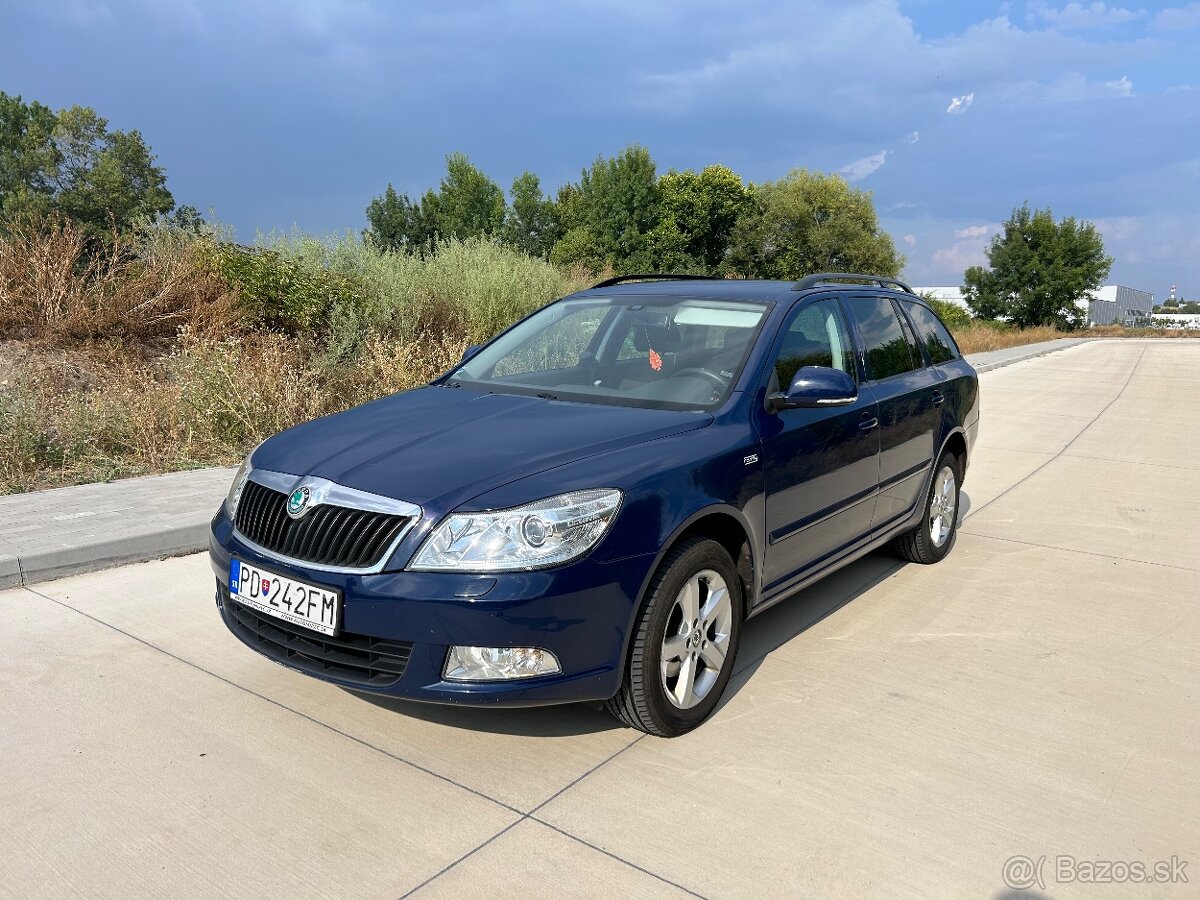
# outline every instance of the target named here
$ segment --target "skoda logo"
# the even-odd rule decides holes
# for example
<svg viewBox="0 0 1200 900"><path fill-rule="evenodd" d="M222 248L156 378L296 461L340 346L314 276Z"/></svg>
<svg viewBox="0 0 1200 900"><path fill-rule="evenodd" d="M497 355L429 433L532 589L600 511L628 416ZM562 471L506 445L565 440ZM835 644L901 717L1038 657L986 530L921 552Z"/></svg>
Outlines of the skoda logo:
<svg viewBox="0 0 1200 900"><path fill-rule="evenodd" d="M290 494L287 504L287 511L290 517L297 519L304 515L307 510L310 499L310 489L307 487L298 487Z"/></svg>

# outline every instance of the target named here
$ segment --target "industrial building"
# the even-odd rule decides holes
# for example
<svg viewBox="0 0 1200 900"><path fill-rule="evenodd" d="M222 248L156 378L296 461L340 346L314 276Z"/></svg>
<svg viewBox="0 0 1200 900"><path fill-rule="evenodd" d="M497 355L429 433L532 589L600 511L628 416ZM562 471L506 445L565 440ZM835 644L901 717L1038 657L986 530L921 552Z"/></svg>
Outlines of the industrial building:
<svg viewBox="0 0 1200 900"><path fill-rule="evenodd" d="M1154 297L1151 293L1120 285L1105 285L1077 303L1082 313L1086 313L1087 325L1129 324L1146 324L1153 314ZM916 293L954 304L970 312L961 287L933 286L912 288Z"/></svg>
<svg viewBox="0 0 1200 900"><path fill-rule="evenodd" d="M1107 325L1116 323L1132 325L1138 324L1145 325L1152 316L1154 304L1154 297L1151 293L1120 285L1105 285L1093 292L1088 299L1079 301L1079 307L1087 312L1088 325Z"/></svg>

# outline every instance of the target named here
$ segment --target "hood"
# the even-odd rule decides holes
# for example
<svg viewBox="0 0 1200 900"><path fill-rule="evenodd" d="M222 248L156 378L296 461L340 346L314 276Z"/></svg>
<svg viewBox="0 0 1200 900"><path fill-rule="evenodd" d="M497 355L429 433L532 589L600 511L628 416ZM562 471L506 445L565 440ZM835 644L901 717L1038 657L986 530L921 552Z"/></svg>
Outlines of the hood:
<svg viewBox="0 0 1200 900"><path fill-rule="evenodd" d="M481 493L517 479L618 447L648 441L708 425L713 418L704 413L569 402L434 386L394 395L292 428L267 441L254 455L254 467L299 475L316 475L349 487L423 505L445 497L447 510Z"/></svg>

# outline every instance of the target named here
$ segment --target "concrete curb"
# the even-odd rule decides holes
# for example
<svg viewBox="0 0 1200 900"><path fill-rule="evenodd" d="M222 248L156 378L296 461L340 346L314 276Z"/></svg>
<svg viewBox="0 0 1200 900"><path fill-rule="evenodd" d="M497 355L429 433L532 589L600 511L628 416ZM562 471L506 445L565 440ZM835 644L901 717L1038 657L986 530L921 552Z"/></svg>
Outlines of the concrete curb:
<svg viewBox="0 0 1200 900"><path fill-rule="evenodd" d="M1068 338L1037 344L1025 345L1004 350L970 354L965 357L980 374L999 368L1057 352L1095 340L1094 338Z"/></svg>
<svg viewBox="0 0 1200 900"><path fill-rule="evenodd" d="M20 562L17 557L8 555L0 555L0 589L18 586L23 584Z"/></svg>
<svg viewBox="0 0 1200 900"><path fill-rule="evenodd" d="M223 497L233 470L212 468L101 484L65 488L0 498L5 517L11 522L35 522L20 528L20 543L14 535L10 546L0 531L0 588L11 588L123 565L198 552L208 547L210 516ZM73 519L72 515L50 516L45 512L85 508L90 516L97 509L118 520L132 512L147 504L172 508L168 517L161 508L145 515L166 518L158 528L144 520L129 534L113 534L121 529L94 519L96 535L83 531L84 540L63 541L64 520ZM981 373L1053 353L1092 339L1066 339L966 356L967 360ZM182 510L174 498L186 501ZM21 546L33 548L21 553Z"/></svg>
<svg viewBox="0 0 1200 900"><path fill-rule="evenodd" d="M24 556L20 558L0 557L0 587L32 584L123 565L194 553L207 548L210 514L205 514L201 523L169 528L158 532L99 541L89 545L48 551ZM12 580L6 579L5 566L9 558L15 563L15 575Z"/></svg>

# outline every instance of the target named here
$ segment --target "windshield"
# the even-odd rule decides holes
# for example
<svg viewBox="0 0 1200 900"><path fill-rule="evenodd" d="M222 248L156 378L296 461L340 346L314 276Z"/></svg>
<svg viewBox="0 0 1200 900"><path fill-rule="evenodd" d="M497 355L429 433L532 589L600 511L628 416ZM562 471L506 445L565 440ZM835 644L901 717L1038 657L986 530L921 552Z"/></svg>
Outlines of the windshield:
<svg viewBox="0 0 1200 900"><path fill-rule="evenodd" d="M538 312L484 347L447 378L497 391L534 394L557 398L664 408L710 408L722 402L731 391L768 308L760 302L622 296L561 301Z"/></svg>

